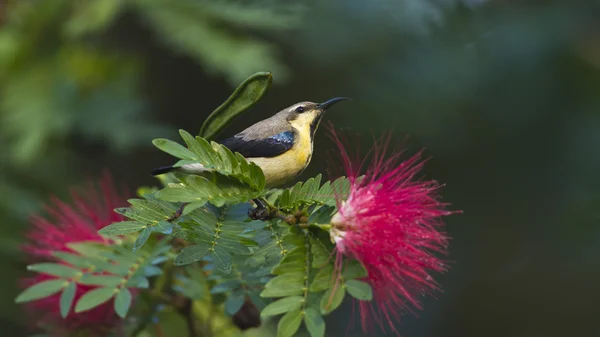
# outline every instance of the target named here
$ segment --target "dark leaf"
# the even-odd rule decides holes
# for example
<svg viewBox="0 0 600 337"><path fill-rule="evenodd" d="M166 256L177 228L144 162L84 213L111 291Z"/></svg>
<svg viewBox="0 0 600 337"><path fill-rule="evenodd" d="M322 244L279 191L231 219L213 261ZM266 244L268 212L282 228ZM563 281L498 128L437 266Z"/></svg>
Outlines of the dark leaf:
<svg viewBox="0 0 600 337"><path fill-rule="evenodd" d="M229 280L218 284L214 286L211 290L211 294L217 294L231 291L241 286L241 281L236 279L234 280Z"/></svg>
<svg viewBox="0 0 600 337"><path fill-rule="evenodd" d="M236 314L240 309L244 303L245 298L245 294L242 292L237 292L228 297L226 301L225 302L225 311L227 315L232 316Z"/></svg>
<svg viewBox="0 0 600 337"><path fill-rule="evenodd" d="M216 136L235 118L254 105L268 90L272 82L272 77L271 73L265 72L260 72L251 76L239 85L228 99L214 111L213 111L205 121L199 133L200 136L207 139L211 139Z"/></svg>
<svg viewBox="0 0 600 337"><path fill-rule="evenodd" d="M184 265L199 261L209 254L210 244L197 244L199 245L194 245L183 248L179 254L175 259L174 264L178 266Z"/></svg>

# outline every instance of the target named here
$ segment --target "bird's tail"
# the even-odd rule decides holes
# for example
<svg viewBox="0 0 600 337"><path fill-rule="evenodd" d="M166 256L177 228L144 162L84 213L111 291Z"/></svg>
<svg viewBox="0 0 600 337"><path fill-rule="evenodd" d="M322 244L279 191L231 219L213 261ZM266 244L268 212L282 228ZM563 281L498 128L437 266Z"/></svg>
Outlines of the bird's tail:
<svg viewBox="0 0 600 337"><path fill-rule="evenodd" d="M153 176L155 176L170 172L175 169L173 166L162 166L155 169L151 172Z"/></svg>

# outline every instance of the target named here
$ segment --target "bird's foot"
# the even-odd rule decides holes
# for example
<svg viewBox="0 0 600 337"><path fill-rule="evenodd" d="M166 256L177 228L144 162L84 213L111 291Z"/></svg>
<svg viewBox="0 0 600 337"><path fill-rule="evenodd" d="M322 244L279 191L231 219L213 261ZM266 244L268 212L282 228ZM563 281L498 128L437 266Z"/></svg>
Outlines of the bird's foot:
<svg viewBox="0 0 600 337"><path fill-rule="evenodd" d="M273 217L271 211L268 206L263 200L259 199L253 199L254 203L258 206L257 207L249 210L248 212L248 216L253 220L269 220Z"/></svg>
<svg viewBox="0 0 600 337"><path fill-rule="evenodd" d="M253 220L261 220L265 221L270 219L272 218L270 210L259 206L248 211L248 216Z"/></svg>

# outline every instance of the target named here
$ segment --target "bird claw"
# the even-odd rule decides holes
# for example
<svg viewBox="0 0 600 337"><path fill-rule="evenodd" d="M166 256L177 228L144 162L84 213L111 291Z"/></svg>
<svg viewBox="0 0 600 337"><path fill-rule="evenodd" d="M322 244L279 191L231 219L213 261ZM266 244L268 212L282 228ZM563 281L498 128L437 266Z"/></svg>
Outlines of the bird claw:
<svg viewBox="0 0 600 337"><path fill-rule="evenodd" d="M248 216L253 220L263 220L263 221L271 219L271 213L267 208L261 207L259 207L261 206L248 210Z"/></svg>

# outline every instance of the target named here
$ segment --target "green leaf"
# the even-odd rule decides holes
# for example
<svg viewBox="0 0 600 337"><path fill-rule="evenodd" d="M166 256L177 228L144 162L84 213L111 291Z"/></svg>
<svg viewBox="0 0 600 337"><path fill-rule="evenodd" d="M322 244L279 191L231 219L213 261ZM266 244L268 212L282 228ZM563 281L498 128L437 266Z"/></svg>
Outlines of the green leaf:
<svg viewBox="0 0 600 337"><path fill-rule="evenodd" d="M114 236L127 234L137 232L146 228L147 226L146 224L136 221L123 221L121 222L114 223L103 228L99 230L99 234L109 236Z"/></svg>
<svg viewBox="0 0 600 337"><path fill-rule="evenodd" d="M238 116L258 102L267 91L271 85L272 81L272 75L268 72L259 72L249 77L239 85L228 99L224 103L211 113L205 121L198 135L207 139L212 139Z"/></svg>
<svg viewBox="0 0 600 337"><path fill-rule="evenodd" d="M372 289L370 285L364 282L356 280L348 280L345 284L347 290L350 295L359 300L368 301L372 300L373 296Z"/></svg>
<svg viewBox="0 0 600 337"><path fill-rule="evenodd" d="M324 267L318 271L313 280L310 286L309 290L312 292L318 292L323 291L330 288L334 283L335 279L333 274L334 270L332 265L329 264Z"/></svg>
<svg viewBox="0 0 600 337"><path fill-rule="evenodd" d="M261 315L263 317L267 317L281 314L290 311L298 309L302 306L304 299L302 296L293 296L289 297L283 298L273 302L268 305L262 310Z"/></svg>
<svg viewBox="0 0 600 337"><path fill-rule="evenodd" d="M87 257L65 252L53 252L54 256L62 261L66 262L76 267L81 268L82 268L86 269L94 265L89 261Z"/></svg>
<svg viewBox="0 0 600 337"><path fill-rule="evenodd" d="M121 318L125 318L130 307L132 303L132 295L130 291L126 288L122 288L117 294L115 298L114 305L114 310Z"/></svg>
<svg viewBox="0 0 600 337"><path fill-rule="evenodd" d="M146 277L142 276L135 276L128 280L126 284L127 287L136 288L146 289L149 288L149 281Z"/></svg>
<svg viewBox="0 0 600 337"><path fill-rule="evenodd" d="M183 146L173 141L166 139L156 139L152 141L154 145L161 150L177 158L188 160L194 160L196 156L192 152Z"/></svg>
<svg viewBox="0 0 600 337"><path fill-rule="evenodd" d="M295 248L284 256L280 263L272 270L272 273L277 275L296 271L297 272L304 272L305 266L305 257L306 251L304 246L300 246Z"/></svg>
<svg viewBox="0 0 600 337"><path fill-rule="evenodd" d="M162 200L173 202L186 202L193 203L197 205L203 205L207 202L219 207L228 204L233 204L247 201L247 200L258 197L260 193L260 189L251 186L237 179L220 175L216 175L210 180L203 176L193 175L189 175L184 177L183 181L178 184L171 184L157 193L157 196Z"/></svg>
<svg viewBox="0 0 600 337"><path fill-rule="evenodd" d="M41 263L27 266L28 270L50 275L67 278L70 278L76 275L80 270L61 264L55 263Z"/></svg>
<svg viewBox="0 0 600 337"><path fill-rule="evenodd" d="M333 206L330 206L324 205L320 207L309 216L308 223L311 224L329 224L331 220L333 213L336 208Z"/></svg>
<svg viewBox="0 0 600 337"><path fill-rule="evenodd" d="M143 268L143 272L146 277L151 277L155 276L162 275L163 272L161 268L154 266L147 266Z"/></svg>
<svg viewBox="0 0 600 337"><path fill-rule="evenodd" d="M312 267L317 268L322 268L328 265L331 260L331 249L333 249L333 245L330 250L326 247L324 242L315 237L311 236L310 239L311 247L311 251L313 256Z"/></svg>
<svg viewBox="0 0 600 337"><path fill-rule="evenodd" d="M67 286L67 281L60 279L56 279L54 280L50 280L34 284L34 285L26 289L20 294L16 298L16 303L22 303L31 301L47 297L52 295L58 292L66 286Z"/></svg>
<svg viewBox="0 0 600 337"><path fill-rule="evenodd" d="M70 282L67 287L65 287L61 295L59 303L61 317L66 318L68 315L71 309L75 295L76 289L76 282Z"/></svg>
<svg viewBox="0 0 600 337"><path fill-rule="evenodd" d="M321 314L325 315L331 312L337 308L342 302L344 298L345 294L345 290L343 286L339 285L335 287L328 289L324 294L321 299L320 306Z"/></svg>
<svg viewBox="0 0 600 337"><path fill-rule="evenodd" d="M81 6L73 14L68 16L68 20L64 21L62 26L65 34L70 39L81 37L81 35L104 31L118 15L121 9L125 8L120 0L97 0L95 1L88 1L85 6Z"/></svg>
<svg viewBox="0 0 600 337"><path fill-rule="evenodd" d="M229 268L231 266L232 258L230 254L223 248L219 246L215 246L217 247L214 247L212 252L210 255L211 258L215 267L219 268L224 270Z"/></svg>
<svg viewBox="0 0 600 337"><path fill-rule="evenodd" d="M342 275L346 280L362 278L367 277L368 275L366 270L362 264L356 260L349 260L343 268Z"/></svg>
<svg viewBox="0 0 600 337"><path fill-rule="evenodd" d="M171 235L173 231L173 224L170 222L164 221L160 221L155 227L155 231L167 235Z"/></svg>
<svg viewBox="0 0 600 337"><path fill-rule="evenodd" d="M85 241L81 242L68 243L67 246L71 249L83 256L90 257L96 257L100 256L108 251L107 246L98 242L94 241Z"/></svg>
<svg viewBox="0 0 600 337"><path fill-rule="evenodd" d="M150 236L152 229L151 227L147 227L142 230L142 231L137 238L133 246L132 251L135 252L139 250L146 242Z"/></svg>
<svg viewBox="0 0 600 337"><path fill-rule="evenodd" d="M181 184L170 184L163 189L158 191L156 195L159 199L170 202L181 202L192 203L201 207L207 202L208 198L207 196L198 195L194 193L194 191ZM199 185L203 183L211 187L213 186L210 183L205 177L199 177L195 179L203 179L208 181L198 183Z"/></svg>
<svg viewBox="0 0 600 337"><path fill-rule="evenodd" d="M279 320L277 330L277 337L292 337L296 333L300 326L302 320L302 316L299 308L298 310L289 311Z"/></svg>
<svg viewBox="0 0 600 337"><path fill-rule="evenodd" d="M235 293L230 296L229 296L225 302L225 313L231 316L235 315L240 309L243 305L245 300L245 295L242 291L241 293Z"/></svg>
<svg viewBox="0 0 600 337"><path fill-rule="evenodd" d="M265 285L265 289L261 292L260 297L280 297L296 295L301 295L304 290L305 272L293 272L291 273L287 273L276 277L272 279Z"/></svg>
<svg viewBox="0 0 600 337"><path fill-rule="evenodd" d="M106 302L112 298L115 294L115 287L104 287L102 288L97 288L89 291L82 296L77 302L75 308L75 312L78 313L86 311L94 308Z"/></svg>
<svg viewBox="0 0 600 337"><path fill-rule="evenodd" d="M93 275L87 274L82 276L78 283L86 285L112 286L115 287L121 283L122 277L118 276L108 275Z"/></svg>
<svg viewBox="0 0 600 337"><path fill-rule="evenodd" d="M248 162L243 156L238 153L234 154L226 147L215 142L209 142L200 137L194 138L184 130L179 131L188 147L190 159L176 163L180 166L184 163L197 162L203 165L207 171L202 177L198 175L175 175L181 181L177 183L170 183L167 187L156 194L162 200L174 202L191 202L197 205L210 201L212 205L219 206L226 204L244 202L261 194L265 184L265 180L263 172L256 164ZM142 220L138 217L125 215L136 220Z"/></svg>
<svg viewBox="0 0 600 337"><path fill-rule="evenodd" d="M179 266L188 264L199 261L209 254L209 250L211 246L208 244L197 244L199 245L194 245L183 248L177 256L174 261L174 265Z"/></svg>
<svg viewBox="0 0 600 337"><path fill-rule="evenodd" d="M304 313L304 319L305 325L311 337L324 337L325 329L325 323L321 315L316 310L311 308L307 308Z"/></svg>
<svg viewBox="0 0 600 337"><path fill-rule="evenodd" d="M241 281L237 279L233 279L235 280L229 280L218 284L214 286L211 290L211 294L216 294L223 293L231 291L236 288L237 288L241 285Z"/></svg>
<svg viewBox="0 0 600 337"><path fill-rule="evenodd" d="M303 183L299 182L294 187L284 190L280 195L275 204L284 209L289 210L296 208L302 205L318 204L321 205L336 206L338 198L345 199L349 192L350 185L349 180L345 177L341 177L333 182L326 181L319 189L321 178L321 174ZM318 219L324 221L328 215L325 208L318 214L312 220Z"/></svg>

